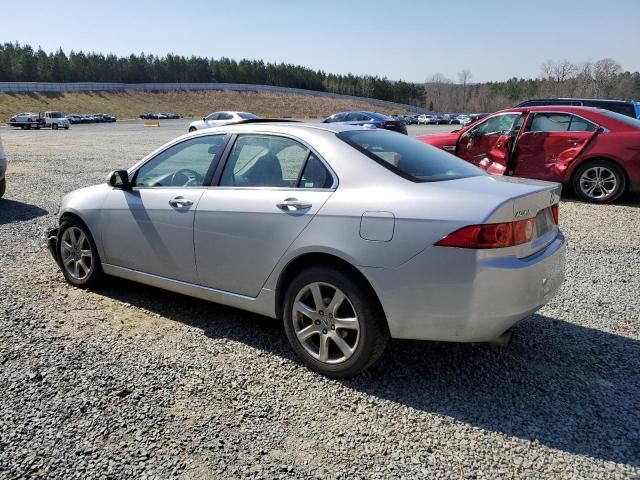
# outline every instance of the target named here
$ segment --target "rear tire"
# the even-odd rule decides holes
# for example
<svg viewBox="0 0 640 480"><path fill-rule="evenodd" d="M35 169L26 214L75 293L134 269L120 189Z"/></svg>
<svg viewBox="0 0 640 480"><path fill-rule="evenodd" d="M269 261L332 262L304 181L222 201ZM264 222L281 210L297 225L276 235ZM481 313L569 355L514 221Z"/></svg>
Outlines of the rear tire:
<svg viewBox="0 0 640 480"><path fill-rule="evenodd" d="M384 351L389 338L389 334L385 319L378 304L371 300L371 293L344 273L328 267L312 267L302 272L295 277L287 289L284 299L283 317L285 332L294 351L309 368L328 377L337 378L351 377L360 373L376 361Z"/></svg>
<svg viewBox="0 0 640 480"><path fill-rule="evenodd" d="M72 217L66 220L60 225L57 240L57 253L63 275L70 284L79 288L86 289L90 288L97 284L104 276L96 245L90 232L84 223L76 218Z"/></svg>
<svg viewBox="0 0 640 480"><path fill-rule="evenodd" d="M6 190L6 178L2 178L4 179L0 180L0 198L2 198Z"/></svg>
<svg viewBox="0 0 640 480"><path fill-rule="evenodd" d="M584 163L577 168L572 177L572 187L577 196L583 200L595 203L609 203L614 201L622 195L626 189L626 177L624 171L616 164L610 161L604 160L593 160Z"/></svg>

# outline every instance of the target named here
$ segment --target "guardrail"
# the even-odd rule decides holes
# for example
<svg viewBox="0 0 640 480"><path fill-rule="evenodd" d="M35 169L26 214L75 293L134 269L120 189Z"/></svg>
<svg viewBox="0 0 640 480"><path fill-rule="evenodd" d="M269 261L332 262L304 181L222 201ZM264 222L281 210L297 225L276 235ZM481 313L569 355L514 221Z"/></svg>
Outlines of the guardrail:
<svg viewBox="0 0 640 480"><path fill-rule="evenodd" d="M70 92L113 91L168 91L191 90L220 90L245 91L260 91L315 96L359 101L363 101L384 107L403 109L417 113L433 113L421 107L371 98L339 94L335 93L277 86L250 84L228 83L111 83L89 82L56 83L52 82L0 82L0 92L9 93Z"/></svg>

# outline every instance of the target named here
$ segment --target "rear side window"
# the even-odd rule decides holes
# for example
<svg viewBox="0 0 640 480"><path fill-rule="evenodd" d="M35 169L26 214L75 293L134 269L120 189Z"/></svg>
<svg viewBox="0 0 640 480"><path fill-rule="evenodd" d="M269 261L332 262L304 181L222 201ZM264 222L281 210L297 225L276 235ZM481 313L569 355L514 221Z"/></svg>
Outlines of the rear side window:
<svg viewBox="0 0 640 480"><path fill-rule="evenodd" d="M220 120L229 120L233 119L233 115L232 115L228 113L220 113L217 119Z"/></svg>
<svg viewBox="0 0 640 480"><path fill-rule="evenodd" d="M566 132L570 131L581 132L591 132L596 129L596 125L580 117L565 113L546 112L542 113L535 113L531 114L528 124L527 131L536 132Z"/></svg>
<svg viewBox="0 0 640 480"><path fill-rule="evenodd" d="M292 139L284 137L267 135L241 135L235 142L223 171L219 186L250 187L298 188L330 188L333 183L333 178L322 162L304 145Z"/></svg>
<svg viewBox="0 0 640 480"><path fill-rule="evenodd" d="M355 130L340 133L336 136L371 159L400 176L414 182L428 182L449 180L484 175L482 171L474 166L456 157L436 148L404 135L380 130L370 131Z"/></svg>
<svg viewBox="0 0 640 480"><path fill-rule="evenodd" d="M254 119L259 118L255 115L250 113L244 112L239 112L238 115L241 118L246 120L249 119Z"/></svg>

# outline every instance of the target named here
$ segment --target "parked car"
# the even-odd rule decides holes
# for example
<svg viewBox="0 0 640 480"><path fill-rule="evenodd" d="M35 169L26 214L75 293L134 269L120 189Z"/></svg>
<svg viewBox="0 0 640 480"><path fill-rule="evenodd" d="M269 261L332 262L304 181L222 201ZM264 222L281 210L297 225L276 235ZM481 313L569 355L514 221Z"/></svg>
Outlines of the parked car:
<svg viewBox="0 0 640 480"><path fill-rule="evenodd" d="M19 127L22 129L40 128L44 125L44 121L39 113L27 112L23 112L17 114L10 118L8 124L12 127Z"/></svg>
<svg viewBox="0 0 640 480"><path fill-rule="evenodd" d="M91 115L95 118L96 122L103 123L111 123L116 121L116 117L115 117L111 115L102 113L98 113L98 114Z"/></svg>
<svg viewBox="0 0 640 480"><path fill-rule="evenodd" d="M418 117L418 124L430 125L431 124L437 124L437 117L434 115L423 114Z"/></svg>
<svg viewBox="0 0 640 480"><path fill-rule="evenodd" d="M141 120L142 119L156 119L158 118L156 113L144 113L140 115Z"/></svg>
<svg viewBox="0 0 640 480"><path fill-rule="evenodd" d="M348 112L340 112L332 115L324 119L321 123L343 123L351 125L374 125L375 127L393 131L407 135L407 130L404 121L394 119L394 118L380 113L363 111L350 111Z"/></svg>
<svg viewBox="0 0 640 480"><path fill-rule="evenodd" d="M571 187L580 198L591 202L602 203L612 202L626 191L640 191L640 120L607 110L588 107L549 106L545 107L516 108L499 111L467 127L453 133L424 135L417 139L450 152L496 175L509 175L560 182Z"/></svg>
<svg viewBox="0 0 640 480"><path fill-rule="evenodd" d="M469 125L473 121L470 115L465 115L467 114L463 115L459 115L458 118L460 125L464 126Z"/></svg>
<svg viewBox="0 0 640 480"><path fill-rule="evenodd" d="M634 118L640 118L640 108L632 102L618 100L598 99L568 98L543 98L524 101L515 107L552 106L582 106L599 108L612 111L618 113Z"/></svg>
<svg viewBox="0 0 640 480"><path fill-rule="evenodd" d="M268 123L255 120L187 134L169 142L127 170L113 171L104 184L74 191L63 198L57 226L49 232L47 244L68 282L80 288L94 287L104 274L125 278L281 319L294 352L311 368L331 377L353 376L374 362L382 353L389 337L462 342L483 342L505 337L502 333L549 301L563 281L565 242L557 224L560 184L492 177L472 165L407 136L384 130L338 123Z"/></svg>
<svg viewBox="0 0 640 480"><path fill-rule="evenodd" d="M174 112L162 112L163 115L168 119L179 119L180 117L181 116Z"/></svg>
<svg viewBox="0 0 640 480"><path fill-rule="evenodd" d="M205 117L201 120L195 121L190 124L188 130L189 132L193 132L197 130L225 125L232 123L240 122L244 120L260 118L252 113L245 112L229 111L224 111L222 112L214 112Z"/></svg>
<svg viewBox="0 0 640 480"><path fill-rule="evenodd" d="M66 116L66 118L69 120L70 124L77 124L82 123L82 118L80 115L75 114L71 114Z"/></svg>
<svg viewBox="0 0 640 480"><path fill-rule="evenodd" d="M454 114L448 114L444 116L445 119L449 125L458 124L460 124L460 119L459 121L458 115Z"/></svg>
<svg viewBox="0 0 640 480"><path fill-rule="evenodd" d="M3 197L6 190L6 181L7 159L3 147L2 143L2 139L0 137L0 198Z"/></svg>

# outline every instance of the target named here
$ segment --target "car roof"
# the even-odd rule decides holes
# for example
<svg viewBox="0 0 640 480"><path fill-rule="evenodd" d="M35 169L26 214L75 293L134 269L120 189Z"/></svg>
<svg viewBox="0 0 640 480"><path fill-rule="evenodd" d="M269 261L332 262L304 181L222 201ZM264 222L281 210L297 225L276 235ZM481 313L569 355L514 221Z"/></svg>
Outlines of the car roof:
<svg viewBox="0 0 640 480"><path fill-rule="evenodd" d="M579 114L582 113L589 113L602 114L609 111L595 107L576 106L564 105L548 105L546 106L517 107L501 110L493 113L517 112L542 111L556 111Z"/></svg>
<svg viewBox="0 0 640 480"><path fill-rule="evenodd" d="M271 121L269 122L239 122L200 131L204 132L227 131L231 130L240 132L249 131L271 131L275 133L292 133L296 131L312 129L317 130L321 130L334 133L339 133L344 131L357 130L372 130L360 126L341 123L300 122L284 122Z"/></svg>

